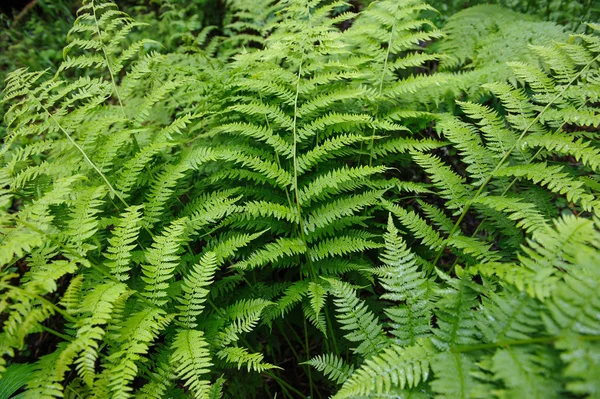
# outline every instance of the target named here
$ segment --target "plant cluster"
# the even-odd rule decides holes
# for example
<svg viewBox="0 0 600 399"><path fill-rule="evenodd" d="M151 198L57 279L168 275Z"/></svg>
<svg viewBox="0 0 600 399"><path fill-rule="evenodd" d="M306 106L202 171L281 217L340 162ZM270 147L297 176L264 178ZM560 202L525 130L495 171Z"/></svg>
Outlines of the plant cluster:
<svg viewBox="0 0 600 399"><path fill-rule="evenodd" d="M0 162L0 393L21 390L24 398L263 398L509 398L600 398L600 25L588 24L578 32L492 5L481 5L453 14L442 29L426 18L436 9L420 0L378 0L365 7L329 0L228 0L217 25L206 25L215 16L179 1L131 10L136 20L109 0L85 0L67 34L61 62L52 72L20 68L8 74L3 95L4 122Z"/></svg>

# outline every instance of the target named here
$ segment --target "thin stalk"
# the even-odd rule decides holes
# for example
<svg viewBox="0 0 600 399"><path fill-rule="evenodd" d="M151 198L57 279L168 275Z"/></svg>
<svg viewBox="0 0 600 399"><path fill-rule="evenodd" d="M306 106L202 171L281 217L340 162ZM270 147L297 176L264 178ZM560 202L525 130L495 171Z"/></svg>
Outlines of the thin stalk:
<svg viewBox="0 0 600 399"><path fill-rule="evenodd" d="M279 330L283 337L286 342L294 355L298 363L301 363L302 361L299 355L294 348L294 346L291 342L291 341L281 326L278 326Z"/></svg>
<svg viewBox="0 0 600 399"><path fill-rule="evenodd" d="M289 192L289 191L286 186L285 188L285 192L288 203L291 209L292 207L293 209L293 204L290 197ZM275 155L277 164L281 169L282 167L278 153L275 149ZM265 115L265 122L269 130L272 130L269 120L266 114ZM259 91L259 98L261 102L263 104L263 100L262 95ZM295 162L295 166L296 168L296 164ZM294 136L295 138L295 133Z"/></svg>
<svg viewBox="0 0 600 399"><path fill-rule="evenodd" d="M108 180L104 174L95 164L88 156L84 150L78 145L72 137L63 127L49 110L38 100L39 104L55 123L75 148L81 153L85 160L96 172L102 179L112 194L118 198L126 207L129 207L128 203L120 196Z"/></svg>
<svg viewBox="0 0 600 399"><path fill-rule="evenodd" d="M68 321L75 324L78 320L71 315L65 310L59 307L47 299L37 294L30 293L19 287L5 284L1 284L0 288L4 289L8 289L18 291L22 296L31 298L36 299L42 302L47 306L57 313L61 315Z"/></svg>
<svg viewBox="0 0 600 399"><path fill-rule="evenodd" d="M70 341L69 342L73 340L73 338L67 335L61 333L42 324L41 327L41 329L66 341Z"/></svg>
<svg viewBox="0 0 600 399"><path fill-rule="evenodd" d="M326 304L324 307L324 312L326 320L326 323L329 328L330 332L330 335L333 343L334 353L339 356L339 349L337 345L337 341L335 336L335 332L333 326L333 324L329 315L328 308Z"/></svg>
<svg viewBox="0 0 600 399"><path fill-rule="evenodd" d="M95 2L92 3L93 15L96 29L99 39L103 46L101 46L103 54L111 80L114 92L119 104L120 108L124 121L127 121L127 116L125 112L114 74L104 44L102 35L100 30L96 13ZM131 133L132 141L135 148L139 151L140 147L135 134Z"/></svg>
<svg viewBox="0 0 600 399"><path fill-rule="evenodd" d="M101 31L99 27L96 11L95 2L92 2L92 7L94 20L95 24L96 32L102 45L101 47L111 79L112 85L116 96L119 103L122 115L126 120L126 115L124 109L114 76L109 60L108 55L105 48Z"/></svg>
<svg viewBox="0 0 600 399"><path fill-rule="evenodd" d="M264 374L268 376L280 384L280 386L284 387L288 389L296 394L301 398L304 399L308 399L304 394L283 380L276 376L276 375L269 371L263 371L263 375Z"/></svg>
<svg viewBox="0 0 600 399"><path fill-rule="evenodd" d="M307 322L305 317L303 321L304 327L305 346L306 354L306 361L308 362L310 359L310 350L308 338L308 335ZM312 398L314 397L313 388L311 369L310 365L306 364L307 371L307 375L309 380L310 392L310 397Z"/></svg>
<svg viewBox="0 0 600 399"><path fill-rule="evenodd" d="M391 28L389 37L383 66L380 77L378 92L377 103L374 115L376 118L379 112L380 101L382 93L385 74L387 67L393 38L395 31L396 20L394 18L394 22ZM370 145L369 166L372 166L372 162L374 154L374 144L376 129L374 126L372 129L372 134L371 138Z"/></svg>
<svg viewBox="0 0 600 399"><path fill-rule="evenodd" d="M529 339L508 341L502 341L494 343L484 344L471 345L467 346L458 346L450 351L457 353L462 353L480 350L497 348L502 347L516 346L536 344L541 343L550 343L561 339L565 337L559 336L552 336L548 337L541 337ZM584 341L600 341L600 336L593 336L581 336L576 339Z"/></svg>

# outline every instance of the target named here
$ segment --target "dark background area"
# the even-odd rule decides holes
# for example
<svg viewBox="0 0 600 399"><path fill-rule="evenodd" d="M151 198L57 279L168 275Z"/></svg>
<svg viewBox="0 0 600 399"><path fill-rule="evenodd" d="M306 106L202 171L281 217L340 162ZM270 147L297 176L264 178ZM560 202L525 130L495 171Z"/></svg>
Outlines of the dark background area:
<svg viewBox="0 0 600 399"><path fill-rule="evenodd" d="M8 15L12 15L14 13L18 12L28 4L32 0L2 0L0 3L0 12Z"/></svg>

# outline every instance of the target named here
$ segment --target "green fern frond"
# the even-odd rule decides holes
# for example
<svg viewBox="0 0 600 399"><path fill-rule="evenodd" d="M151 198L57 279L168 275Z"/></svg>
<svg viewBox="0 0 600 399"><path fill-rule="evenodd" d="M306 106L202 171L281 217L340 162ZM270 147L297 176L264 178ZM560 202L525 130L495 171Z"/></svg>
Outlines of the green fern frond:
<svg viewBox="0 0 600 399"><path fill-rule="evenodd" d="M377 167L361 166L363 167L352 168L344 167L321 175L300 189L299 196L299 201L302 206L306 206L314 201L329 197L334 192L341 192L346 191L366 185L366 178L384 172L387 168L378 166Z"/></svg>
<svg viewBox="0 0 600 399"><path fill-rule="evenodd" d="M202 257L199 262L192 267L188 274L184 276L182 287L184 295L178 298L180 305L178 309L182 312L179 318L181 323L185 324L189 328L196 328L195 318L204 310L204 303L209 292L205 287L211 284L217 267L217 256L215 252L207 252Z"/></svg>
<svg viewBox="0 0 600 399"><path fill-rule="evenodd" d="M436 156L425 154L413 153L412 157L418 165L420 165L428 174L435 185L439 187L441 197L447 200L446 207L451 210L460 213L464 207L464 203L468 201L472 195L471 191L465 183L467 182L453 171Z"/></svg>
<svg viewBox="0 0 600 399"><path fill-rule="evenodd" d="M436 355L431 361L431 367L435 377L431 383L432 390L437 394L436 397L445 399L456 398L484 397L489 391L491 387L484 385L472 376L476 371L476 366L473 361L466 355L462 353L443 352Z"/></svg>
<svg viewBox="0 0 600 399"><path fill-rule="evenodd" d="M327 280L331 285L331 293L335 296L334 303L338 312L338 319L341 325L341 329L351 331L344 336L350 341L359 343L353 351L366 357L376 354L386 344L386 340L378 320L362 301L357 297L356 292L349 284L335 280Z"/></svg>
<svg viewBox="0 0 600 399"><path fill-rule="evenodd" d="M437 293L440 299L436 302L434 311L438 328L433 330L432 343L441 350L447 350L459 345L468 345L476 343L480 332L476 328L477 323L473 313L469 310L473 307L477 305L478 294L474 285L470 283L464 278L457 280L452 280L437 269L438 274L449 283L449 287L438 289Z"/></svg>
<svg viewBox="0 0 600 399"><path fill-rule="evenodd" d="M192 330L179 330L172 344L173 350L171 357L171 361L177 366L175 371L180 378L185 381L185 385L193 392L194 398L207 398L210 387L209 381L203 379L203 375L209 373L212 365L208 348L208 343L204 340L202 331Z"/></svg>
<svg viewBox="0 0 600 399"><path fill-rule="evenodd" d="M350 254L358 252L359 253L369 249L379 248L382 245L367 238L348 236L340 236L330 239L323 240L318 244L309 249L308 256L314 261L318 261L327 258Z"/></svg>
<svg viewBox="0 0 600 399"><path fill-rule="evenodd" d="M229 363L237 365L238 370L245 365L248 371L262 372L266 370L274 369L278 367L263 361L265 357L260 353L249 353L246 348L238 347L227 347L218 351L216 355L218 358Z"/></svg>
<svg viewBox="0 0 600 399"><path fill-rule="evenodd" d="M372 190L359 194L340 198L326 204L310 212L306 219L304 226L305 231L310 234L316 230L323 228L345 217L352 216L359 211L369 206L376 204L385 191L377 190Z"/></svg>
<svg viewBox="0 0 600 399"><path fill-rule="evenodd" d="M111 238L108 239L109 245L105 253L105 257L110 260L106 264L118 280L123 281L129 279L127 273L130 269L130 265L131 251L137 246L134 243L138 236L141 225L141 214L142 206L134 206L127 209L122 215L118 223L112 232Z"/></svg>
<svg viewBox="0 0 600 399"><path fill-rule="evenodd" d="M427 340L423 340L412 346L404 348L393 345L379 354L369 359L346 380L342 387L332 398L338 399L351 398L368 395L384 395L394 387L402 389L418 386L421 381L425 381L429 378L430 366L435 354L435 347Z"/></svg>
<svg viewBox="0 0 600 399"><path fill-rule="evenodd" d="M401 302L399 306L389 307L384 311L391 320L392 334L397 338L393 341L400 346L407 346L415 344L418 339L427 336L430 330L431 310L431 302L427 299L431 290L423 272L418 269L414 255L408 250L406 244L399 235L390 214L388 221L387 231L384 235L385 248L380 258L383 265L373 270L379 281L386 292L381 295L381 299L386 299L396 302Z"/></svg>
<svg viewBox="0 0 600 399"><path fill-rule="evenodd" d="M144 276L142 279L146 284L144 295L152 302L157 305L163 305L169 301L166 290L169 285L168 281L172 278L179 261L178 253L182 244L185 240L185 226L187 219L184 218L173 221L164 231L162 235L156 237L152 247L147 250L145 255L147 264L142 265L142 269Z"/></svg>
<svg viewBox="0 0 600 399"><path fill-rule="evenodd" d="M281 258L289 257L298 254L303 254L307 250L305 242L301 239L297 238L281 238L276 241L268 244L262 249L255 252L246 259L236 264L235 267L241 269L250 269L260 267L270 263L278 261Z"/></svg>
<svg viewBox="0 0 600 399"><path fill-rule="evenodd" d="M238 301L225 310L225 314L230 322L223 330L219 332L218 342L219 346L225 346L237 342L240 338L240 334L250 332L257 324L264 309L273 304L272 302L261 299L254 299L250 300L244 300Z"/></svg>
<svg viewBox="0 0 600 399"><path fill-rule="evenodd" d="M414 212L406 210L396 204L393 203L386 200L382 200L382 205L390 212L400 220L403 225L407 227L410 231L426 245L430 248L435 250L440 248L444 240L437 231L432 228L424 219Z"/></svg>
<svg viewBox="0 0 600 399"><path fill-rule="evenodd" d="M140 360L144 359L144 355L148 352L149 347L164 328L169 324L171 317L165 315L163 311L157 308L152 308L148 307L133 314L126 320L122 324L118 333L118 345L108 358L109 366L104 370L104 374L110 376L108 383L108 387L111 392L113 398L128 398L133 389L130 385L138 373Z"/></svg>
<svg viewBox="0 0 600 399"><path fill-rule="evenodd" d="M564 194L569 201L578 202L584 209L589 210L593 208L594 196L588 193L582 187L584 183L572 177L567 173L563 172L563 166L548 166L544 161L527 165L511 166L505 166L496 171L495 176L519 177L528 179L535 183L546 187L552 191L560 194Z"/></svg>
<svg viewBox="0 0 600 399"><path fill-rule="evenodd" d="M316 356L305 363L313 367L318 371L322 372L328 379L338 384L343 384L352 374L355 368L351 365L347 365L342 358L333 354L324 354L326 355Z"/></svg>
<svg viewBox="0 0 600 399"><path fill-rule="evenodd" d="M557 398L561 396L560 387L556 380L549 373L552 362L549 358L539 355L532 351L522 348L515 347L507 349L498 350L491 359L492 363L492 370L497 378L502 379L507 389L500 394L512 396L524 396L534 398Z"/></svg>
<svg viewBox="0 0 600 399"><path fill-rule="evenodd" d="M528 203L516 198L512 198L507 196L487 196L477 198L476 203L502 212L508 213L509 218L517 222L517 226L529 233L545 229L548 227L547 219L539 212L534 204Z"/></svg>

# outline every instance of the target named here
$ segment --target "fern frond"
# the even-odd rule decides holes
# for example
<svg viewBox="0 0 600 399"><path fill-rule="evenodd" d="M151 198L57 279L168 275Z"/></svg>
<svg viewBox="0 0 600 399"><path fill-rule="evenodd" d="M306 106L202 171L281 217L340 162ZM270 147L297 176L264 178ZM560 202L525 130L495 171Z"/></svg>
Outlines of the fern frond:
<svg viewBox="0 0 600 399"><path fill-rule="evenodd" d="M306 206L314 201L326 198L334 192L340 192L358 188L366 184L366 178L383 172L387 169L379 166L375 167L363 166L362 167L352 168L344 167L319 176L311 182L300 189L299 196L299 201L302 206Z"/></svg>
<svg viewBox="0 0 600 399"><path fill-rule="evenodd" d="M496 176L520 177L530 180L535 184L539 184L546 187L553 192L564 194L569 201L578 202L586 210L592 209L594 200L594 196L588 193L582 187L584 183L572 177L567 173L563 172L563 166L549 166L544 162L538 162L527 165L509 166L505 166L496 171Z"/></svg>
<svg viewBox="0 0 600 399"><path fill-rule="evenodd" d="M311 233L318 229L323 228L331 224L340 219L353 215L359 211L378 202L379 198L383 195L384 191L377 191L373 190L360 194L344 197L337 199L318 208L313 211L308 215L304 224L304 228L307 233Z"/></svg>
<svg viewBox="0 0 600 399"><path fill-rule="evenodd" d="M199 262L192 267L188 274L184 276L182 287L184 295L178 298L180 305L178 308L182 313L179 318L181 322L185 324L187 328L196 328L195 318L204 310L204 303L209 292L205 287L211 284L217 267L217 256L215 252L207 252L202 257Z"/></svg>
<svg viewBox="0 0 600 399"><path fill-rule="evenodd" d="M413 346L403 348L393 345L377 355L369 359L346 380L342 387L332 398L336 399L353 398L366 395L384 395L394 387L402 389L418 386L421 381L425 381L429 378L430 366L436 352L432 344L426 339Z"/></svg>
<svg viewBox="0 0 600 399"><path fill-rule="evenodd" d="M431 310L431 305L428 299L431 290L422 271L418 270L414 255L408 250L406 244L399 235L390 214L388 221L387 231L384 235L385 247L380 259L384 265L373 270L385 291L380 298L403 303L394 307L388 307L385 312L391 320L392 334L398 338L394 340L397 345L407 346L415 344L418 339L427 336L430 330Z"/></svg>
<svg viewBox="0 0 600 399"><path fill-rule="evenodd" d="M434 311L438 328L433 330L433 334L432 341L437 348L445 350L450 349L458 345L467 345L476 343L478 338L479 332L476 328L477 323L473 313L469 310L477 304L477 292L474 286L463 278L459 280L452 280L438 269L437 273L450 284L447 288L440 288L437 293L440 299L436 302Z"/></svg>
<svg viewBox="0 0 600 399"><path fill-rule="evenodd" d="M194 398L207 398L210 385L209 381L202 379L203 375L209 373L212 365L208 348L208 343L204 340L202 331L192 330L179 330L176 335L172 344L173 351L171 356L171 360L176 366L175 371L180 378L185 381L185 385L193 392Z"/></svg>
<svg viewBox="0 0 600 399"><path fill-rule="evenodd" d="M436 397L447 399L454 398L459 398L480 397L489 391L490 387L486 386L478 381L473 376L476 370L476 366L472 360L466 355L462 353L443 352L438 354L432 359L431 364L432 370L435 376L431 383L431 388L437 395Z"/></svg>
<svg viewBox="0 0 600 399"><path fill-rule="evenodd" d="M238 369L245 365L248 371L263 372L263 371L273 369L278 367L263 361L265 357L260 353L249 353L246 348L238 347L227 347L218 351L216 355L218 358L229 363L236 364Z"/></svg>
<svg viewBox="0 0 600 399"><path fill-rule="evenodd" d="M313 261L317 261L328 258L359 252L359 253L369 249L373 249L381 247L381 244L375 242L368 238L348 236L339 236L334 238L323 240L318 244L309 249L308 255Z"/></svg>
<svg viewBox="0 0 600 399"><path fill-rule="evenodd" d="M403 225L407 227L410 231L426 245L430 248L435 250L441 247L444 240L427 222L414 212L406 210L396 204L393 203L386 200L382 200L382 205L395 216L399 218Z"/></svg>
<svg viewBox="0 0 600 399"><path fill-rule="evenodd" d="M133 389L130 385L137 374L139 369L138 363L148 351L150 345L165 327L169 324L171 317L165 315L164 311L157 308L149 308L149 307L134 313L126 320L122 324L118 334L118 340L119 344L115 351L107 358L110 364L104 371L106 375L110 377L108 382L108 386L114 398L128 398Z"/></svg>
<svg viewBox="0 0 600 399"><path fill-rule="evenodd" d="M313 367L318 371L322 372L328 379L338 384L343 384L352 374L355 368L351 365L347 365L342 358L333 354L324 354L326 355L316 356L305 363Z"/></svg>
<svg viewBox="0 0 600 399"><path fill-rule="evenodd" d="M185 239L185 230L186 218L182 218L174 221L165 229L162 235L156 237L152 247L146 250L146 258L147 264L142 265L142 269L144 276L142 279L146 284L144 295L152 302L157 305L163 305L169 301L166 290L169 285L168 281L172 278L179 261L178 253L181 246Z"/></svg>
<svg viewBox="0 0 600 399"><path fill-rule="evenodd" d="M241 269L250 269L263 266L277 261L281 258L289 257L298 254L303 254L307 250L305 242L301 239L297 238L281 238L276 241L268 244L262 249L255 252L246 259L236 264L235 267Z"/></svg>
<svg viewBox="0 0 600 399"><path fill-rule="evenodd" d="M258 323L260 316L264 309L273 304L272 302L261 299L252 299L250 300L241 300L232 305L225 310L225 314L230 321L226 328L219 332L218 342L220 346L225 346L237 342L240 338L240 334L250 332Z"/></svg>
<svg viewBox="0 0 600 399"><path fill-rule="evenodd" d="M357 297L356 292L349 284L335 280L327 280L331 285L331 293L337 298L334 300L338 313L338 319L341 325L341 329L351 331L344 336L350 341L359 343L353 351L366 357L376 354L381 348L385 346L386 341L378 320L362 301Z"/></svg>
<svg viewBox="0 0 600 399"><path fill-rule="evenodd" d="M450 167L446 165L436 156L425 154L413 153L412 157L418 165L419 165L427 172L434 184L440 188L440 196L447 200L446 207L459 213L461 212L466 202L471 198L472 194L466 183L465 179L456 174Z"/></svg>
<svg viewBox="0 0 600 399"><path fill-rule="evenodd" d="M501 393L511 396L524 396L534 398L557 398L561 396L560 391L561 389L555 378L552 378L548 373L552 363L549 357L541 356L530 350L523 348L515 347L496 351L492 359L492 369L497 379L502 379L507 389Z"/></svg>
<svg viewBox="0 0 600 399"><path fill-rule="evenodd" d="M130 264L131 252L137 245L133 243L137 238L140 230L142 217L141 213L143 206L131 206L122 214L118 224L113 231L111 238L108 239L109 245L104 255L109 261L105 264L111 269L111 273L120 281L125 281L130 278L127 274L130 269Z"/></svg>

